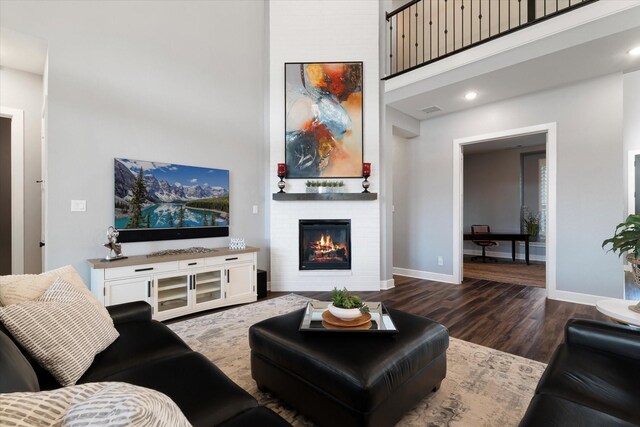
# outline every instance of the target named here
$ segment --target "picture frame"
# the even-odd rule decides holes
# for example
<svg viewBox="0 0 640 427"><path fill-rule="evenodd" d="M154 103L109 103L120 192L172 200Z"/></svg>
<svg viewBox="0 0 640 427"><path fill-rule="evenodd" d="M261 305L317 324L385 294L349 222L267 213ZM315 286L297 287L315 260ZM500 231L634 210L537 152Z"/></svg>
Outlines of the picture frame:
<svg viewBox="0 0 640 427"><path fill-rule="evenodd" d="M286 177L290 179L327 178L362 178L363 146L363 100L363 61L351 62L285 62L285 160L287 167Z"/></svg>

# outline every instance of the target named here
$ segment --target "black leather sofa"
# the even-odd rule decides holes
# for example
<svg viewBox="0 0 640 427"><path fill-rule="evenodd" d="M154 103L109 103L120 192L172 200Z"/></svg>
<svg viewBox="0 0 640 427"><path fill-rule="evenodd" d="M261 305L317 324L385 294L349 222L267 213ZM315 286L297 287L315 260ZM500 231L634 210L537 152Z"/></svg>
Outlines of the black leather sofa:
<svg viewBox="0 0 640 427"><path fill-rule="evenodd" d="M233 382L213 364L201 354L193 351L174 333L162 323L152 320L150 306L142 301L107 307L120 336L105 350L97 355L93 363L77 384L101 381L121 381L157 390L169 396L180 408L193 426L290 426L287 422L267 408L260 407L255 399ZM38 365L13 339L7 330L0 323L0 393L48 390L59 388L60 384L45 370Z"/></svg>
<svg viewBox="0 0 640 427"><path fill-rule="evenodd" d="M640 426L640 331L625 326L596 321L575 319L569 321L565 328L565 341L556 350L538 385L534 396L520 425L522 427L585 426L604 427L608 426L627 427Z"/></svg>

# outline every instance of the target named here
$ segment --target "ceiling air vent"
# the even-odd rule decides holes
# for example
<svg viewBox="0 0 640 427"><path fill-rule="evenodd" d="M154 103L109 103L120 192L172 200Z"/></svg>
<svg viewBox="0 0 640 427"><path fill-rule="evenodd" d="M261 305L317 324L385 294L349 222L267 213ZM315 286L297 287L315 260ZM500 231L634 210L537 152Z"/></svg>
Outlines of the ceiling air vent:
<svg viewBox="0 0 640 427"><path fill-rule="evenodd" d="M441 107L435 105L433 106L427 107L421 110L423 112L426 114L429 114L437 112L442 110Z"/></svg>

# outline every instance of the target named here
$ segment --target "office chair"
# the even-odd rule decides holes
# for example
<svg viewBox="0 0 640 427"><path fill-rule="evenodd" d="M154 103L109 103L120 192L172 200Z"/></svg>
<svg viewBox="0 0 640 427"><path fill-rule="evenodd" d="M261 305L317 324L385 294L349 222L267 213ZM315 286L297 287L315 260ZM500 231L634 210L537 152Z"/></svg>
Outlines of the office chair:
<svg viewBox="0 0 640 427"><path fill-rule="evenodd" d="M475 256L471 258L471 261L474 261L480 258L484 264L487 259L498 262L496 258L492 257L486 255L486 247L496 246L498 244L494 241L486 240L476 240L472 239L472 242L482 248L482 256ZM471 225L471 234L481 234L490 233L490 229L489 225Z"/></svg>

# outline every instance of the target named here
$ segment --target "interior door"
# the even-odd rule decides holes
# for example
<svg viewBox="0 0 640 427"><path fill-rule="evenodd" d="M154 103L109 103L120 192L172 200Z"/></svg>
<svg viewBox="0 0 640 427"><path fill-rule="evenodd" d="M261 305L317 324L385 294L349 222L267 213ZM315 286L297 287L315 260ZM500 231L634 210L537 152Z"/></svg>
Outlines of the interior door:
<svg viewBox="0 0 640 427"><path fill-rule="evenodd" d="M39 182L41 190L41 232L39 245L41 250L41 270L46 271L46 251L44 247L46 239L46 197L47 157L46 130L47 120L47 101L48 99L45 95L43 105L43 114L41 120L41 173Z"/></svg>

